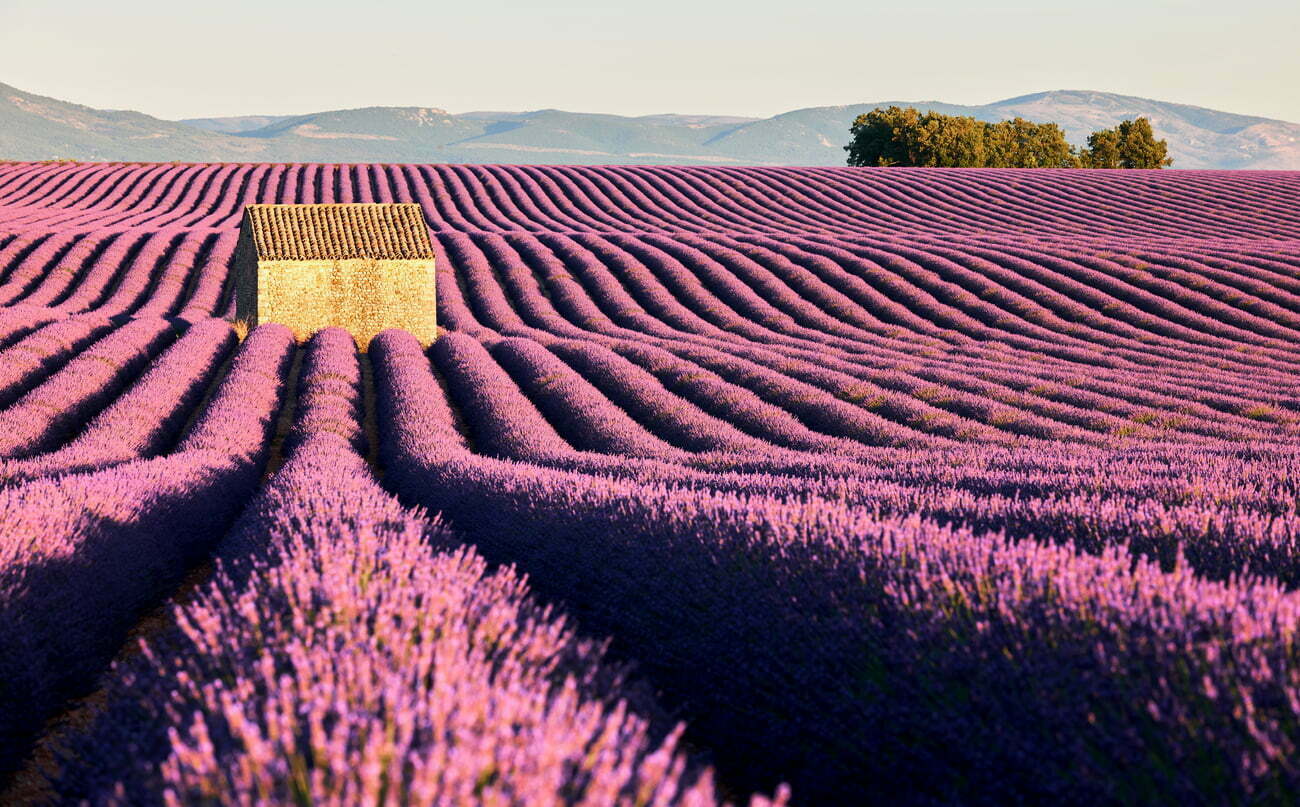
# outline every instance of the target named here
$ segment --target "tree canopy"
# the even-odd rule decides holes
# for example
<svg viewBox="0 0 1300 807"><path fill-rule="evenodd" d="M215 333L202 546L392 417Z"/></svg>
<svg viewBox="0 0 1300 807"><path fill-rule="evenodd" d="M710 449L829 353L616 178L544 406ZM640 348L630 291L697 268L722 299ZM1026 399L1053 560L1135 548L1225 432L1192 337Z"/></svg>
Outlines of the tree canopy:
<svg viewBox="0 0 1300 807"><path fill-rule="evenodd" d="M1020 118L991 123L964 116L953 116L893 106L858 115L851 128L852 140L846 147L849 166L1009 167L1162 168L1172 164L1165 140L1156 141L1149 122L1144 118L1123 121L1115 128L1092 133L1086 147L1076 150L1066 140L1063 130L1055 123L1037 123Z"/></svg>
<svg viewBox="0 0 1300 807"><path fill-rule="evenodd" d="M1156 140L1149 122L1146 118L1140 117L1135 120L1123 120L1116 128L1099 130L1089 136L1087 148L1080 151L1080 162L1082 167L1091 168L1145 169L1158 169L1171 165L1173 160L1167 156L1167 143L1163 140Z"/></svg>

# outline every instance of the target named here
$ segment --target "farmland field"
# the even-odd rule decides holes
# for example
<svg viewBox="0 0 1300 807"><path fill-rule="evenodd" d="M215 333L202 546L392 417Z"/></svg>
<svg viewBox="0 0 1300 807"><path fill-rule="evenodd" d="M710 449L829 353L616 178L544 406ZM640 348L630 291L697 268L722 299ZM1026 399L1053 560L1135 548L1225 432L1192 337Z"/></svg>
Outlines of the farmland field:
<svg viewBox="0 0 1300 807"><path fill-rule="evenodd" d="M906 169L0 163L0 780L25 797L103 803L463 803L704 804L787 799L796 804L1289 803L1300 774L1300 173ZM437 252L439 340L427 351L405 331L386 331L359 355L345 332L329 329L300 345L278 324L235 333L229 265L247 203L418 202Z"/></svg>

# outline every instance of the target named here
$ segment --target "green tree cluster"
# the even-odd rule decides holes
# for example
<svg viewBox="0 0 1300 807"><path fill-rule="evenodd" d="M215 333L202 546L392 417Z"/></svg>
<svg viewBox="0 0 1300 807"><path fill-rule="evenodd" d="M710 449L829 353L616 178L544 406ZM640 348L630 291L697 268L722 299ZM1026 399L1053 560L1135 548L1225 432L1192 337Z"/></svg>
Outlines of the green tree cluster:
<svg viewBox="0 0 1300 807"><path fill-rule="evenodd" d="M1039 124L1019 118L992 123L971 118L890 106L859 115L851 127L852 140L846 147L849 166L1009 167L1160 168L1171 165L1165 140L1156 141L1146 118L1122 121L1117 128L1098 131L1090 135L1087 147L1076 150L1066 141L1064 133L1055 123Z"/></svg>
<svg viewBox="0 0 1300 807"><path fill-rule="evenodd" d="M1140 117L1135 120L1123 120L1116 128L1099 130L1089 135L1087 148L1081 149L1079 153L1080 166L1086 168L1138 169L1156 169L1170 166L1174 161L1167 156L1167 145L1165 140L1156 140L1149 122L1146 118Z"/></svg>

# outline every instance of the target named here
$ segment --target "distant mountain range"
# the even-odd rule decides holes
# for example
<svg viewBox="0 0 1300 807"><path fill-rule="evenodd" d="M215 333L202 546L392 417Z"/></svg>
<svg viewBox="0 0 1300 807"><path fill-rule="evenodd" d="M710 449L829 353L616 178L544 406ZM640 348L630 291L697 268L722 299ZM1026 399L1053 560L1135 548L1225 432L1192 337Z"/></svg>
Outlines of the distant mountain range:
<svg viewBox="0 0 1300 807"><path fill-rule="evenodd" d="M1016 116L1061 124L1071 142L1083 143L1090 132L1142 114L1150 119L1157 134L1168 140L1176 168L1300 169L1300 124L1102 92L1061 90L1027 95L980 106L927 102L874 101L840 106L801 109L766 118L667 114L635 117L559 111L452 113L427 107L374 107L292 116L249 116L166 121L136 112L100 110L32 94L0 83L0 159L41 160L397 162L598 164L613 163L843 165L849 126L855 116L874 107L895 104L994 121Z"/></svg>

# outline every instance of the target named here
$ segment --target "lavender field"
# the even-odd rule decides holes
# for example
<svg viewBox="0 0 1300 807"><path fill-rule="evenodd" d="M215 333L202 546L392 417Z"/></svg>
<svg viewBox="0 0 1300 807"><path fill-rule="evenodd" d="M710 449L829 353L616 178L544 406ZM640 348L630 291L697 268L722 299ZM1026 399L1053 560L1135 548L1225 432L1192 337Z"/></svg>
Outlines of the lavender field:
<svg viewBox="0 0 1300 807"><path fill-rule="evenodd" d="M738 804L1292 803L1300 772L1300 173L915 169L11 163L0 165L0 779L6 799L99 804ZM437 251L440 338L427 351L406 331L386 330L360 355L346 332L327 329L301 345L279 324L236 332L230 264L244 206L254 202L418 202Z"/></svg>

